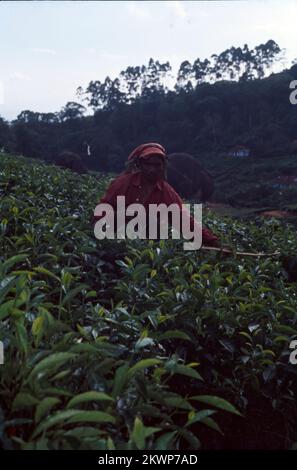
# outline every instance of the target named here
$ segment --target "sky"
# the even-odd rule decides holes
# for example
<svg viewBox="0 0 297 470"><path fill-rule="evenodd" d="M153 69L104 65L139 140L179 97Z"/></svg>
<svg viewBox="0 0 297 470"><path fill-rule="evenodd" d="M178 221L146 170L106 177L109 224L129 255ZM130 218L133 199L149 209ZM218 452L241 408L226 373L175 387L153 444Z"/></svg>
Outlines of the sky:
<svg viewBox="0 0 297 470"><path fill-rule="evenodd" d="M198 57L202 59L221 52L231 46L242 47L246 42L250 48L273 38L281 47L286 49L287 64L297 57L297 0L232 0L226 1L37 1L0 1L0 116L8 120L15 119L21 111L27 109L40 112L57 112L69 101L77 101L76 90L78 86L86 87L91 80L104 80L107 75L113 78L129 66L147 64L150 58L164 62L168 60L175 72L183 60L193 61Z"/></svg>

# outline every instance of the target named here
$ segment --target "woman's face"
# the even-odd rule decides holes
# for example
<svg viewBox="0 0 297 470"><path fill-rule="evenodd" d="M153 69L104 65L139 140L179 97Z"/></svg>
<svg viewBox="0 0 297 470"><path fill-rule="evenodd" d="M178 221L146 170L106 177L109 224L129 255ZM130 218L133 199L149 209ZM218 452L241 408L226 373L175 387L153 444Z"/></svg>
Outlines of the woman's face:
<svg viewBox="0 0 297 470"><path fill-rule="evenodd" d="M144 178L148 181L152 183L156 182L159 179L163 178L164 174L164 162L162 158L162 157L155 155L157 156L152 156L147 159L140 160L140 169Z"/></svg>

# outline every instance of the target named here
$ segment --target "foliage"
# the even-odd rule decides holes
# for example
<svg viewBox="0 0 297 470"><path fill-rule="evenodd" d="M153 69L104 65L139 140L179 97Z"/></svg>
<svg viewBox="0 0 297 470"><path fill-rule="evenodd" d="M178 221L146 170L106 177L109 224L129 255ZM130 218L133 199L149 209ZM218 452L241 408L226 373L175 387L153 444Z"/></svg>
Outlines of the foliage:
<svg viewBox="0 0 297 470"><path fill-rule="evenodd" d="M223 257L215 252L184 252L181 241L109 240L98 241L94 238L91 221L94 208L109 179L75 173L19 157L2 156L0 169L1 245L0 270L0 340L4 342L5 363L1 365L0 388L0 438L4 449L183 449L239 447L243 444L251 447L288 448L296 441L296 369L288 362L290 341L296 338L296 284L289 282L279 258L259 258ZM279 247L287 257L296 252L297 237L294 230L276 221L248 223L210 216L203 221L228 244L239 249L271 251Z"/></svg>
<svg viewBox="0 0 297 470"><path fill-rule="evenodd" d="M297 196L297 187L296 183L278 185L278 177L284 175L297 176L297 163L294 155L289 156L284 153L279 156L268 159L255 157L239 158L225 157L216 165L212 165L211 172L215 178L215 191L213 196L214 200L229 204L239 208L260 208L280 210L292 209L296 209L294 204Z"/></svg>
<svg viewBox="0 0 297 470"><path fill-rule="evenodd" d="M55 162L58 154L66 150L76 153L81 157L85 166L91 170L118 172L123 171L125 161L132 149L143 142L160 141L169 152L186 152L203 159L208 164L221 165L222 153L230 151L235 144L246 145L257 158L273 156L292 152L296 146L296 106L291 105L289 99L289 85L296 77L296 65L280 73L269 75L281 52L279 47L272 39L251 49L246 45L242 48L232 47L208 59L197 58L191 65L188 61L182 61L175 85L170 88L172 70L169 62L161 63L150 58L148 65L130 66L113 79L106 77L105 81L92 80L85 89L78 87L77 96L81 103L69 102L57 113L43 113L23 110L10 125L0 119L0 147L11 153L17 153L32 158L42 157L45 161ZM94 111L94 115L85 115L86 109Z"/></svg>

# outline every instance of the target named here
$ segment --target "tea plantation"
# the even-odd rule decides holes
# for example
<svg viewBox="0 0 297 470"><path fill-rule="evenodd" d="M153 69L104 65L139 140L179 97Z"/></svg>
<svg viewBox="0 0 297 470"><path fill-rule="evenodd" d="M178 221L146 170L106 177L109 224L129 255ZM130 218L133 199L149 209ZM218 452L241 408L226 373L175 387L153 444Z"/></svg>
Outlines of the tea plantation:
<svg viewBox="0 0 297 470"><path fill-rule="evenodd" d="M5 449L171 449L292 449L297 441L297 366L290 361L290 343L297 338L297 284L284 267L283 260L294 256L297 250L297 236L294 227L274 219L243 221L207 214L203 223L234 249L234 255L226 256L214 251L183 251L183 241L169 240L158 241L140 240L132 241L96 240L91 222L94 208L110 179L78 174L36 161L5 155L0 160L0 338L4 347L4 363L0 365L0 444ZM235 251L270 252L280 250L282 255L274 257L243 257Z"/></svg>

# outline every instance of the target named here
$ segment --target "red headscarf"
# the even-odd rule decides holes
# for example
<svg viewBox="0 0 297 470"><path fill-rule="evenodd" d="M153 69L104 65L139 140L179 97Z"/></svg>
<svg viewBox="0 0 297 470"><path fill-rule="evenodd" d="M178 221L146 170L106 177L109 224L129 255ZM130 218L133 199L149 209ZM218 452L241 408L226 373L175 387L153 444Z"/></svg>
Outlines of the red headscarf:
<svg viewBox="0 0 297 470"><path fill-rule="evenodd" d="M146 159L147 158L151 155L158 155L164 158L166 158L166 153L165 148L161 145L157 143L147 143L139 146L133 150L130 154L128 158L128 162L137 158L142 158Z"/></svg>

